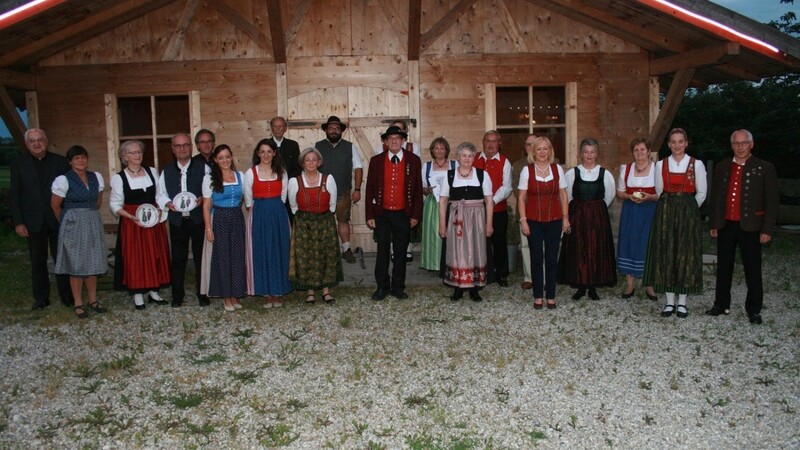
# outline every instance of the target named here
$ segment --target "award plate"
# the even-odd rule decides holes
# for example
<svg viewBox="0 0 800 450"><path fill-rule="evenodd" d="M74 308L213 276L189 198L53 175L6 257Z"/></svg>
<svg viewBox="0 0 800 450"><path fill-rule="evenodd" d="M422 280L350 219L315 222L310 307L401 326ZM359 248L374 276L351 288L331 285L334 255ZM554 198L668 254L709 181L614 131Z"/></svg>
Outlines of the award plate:
<svg viewBox="0 0 800 450"><path fill-rule="evenodd" d="M176 195L172 201L174 208L179 212L188 212L194 209L197 205L197 198L192 192L185 191Z"/></svg>
<svg viewBox="0 0 800 450"><path fill-rule="evenodd" d="M154 206L150 204L141 204L137 209L135 213L136 216L139 220L139 222L143 227L148 228L152 227L160 222L160 217L159 210Z"/></svg>

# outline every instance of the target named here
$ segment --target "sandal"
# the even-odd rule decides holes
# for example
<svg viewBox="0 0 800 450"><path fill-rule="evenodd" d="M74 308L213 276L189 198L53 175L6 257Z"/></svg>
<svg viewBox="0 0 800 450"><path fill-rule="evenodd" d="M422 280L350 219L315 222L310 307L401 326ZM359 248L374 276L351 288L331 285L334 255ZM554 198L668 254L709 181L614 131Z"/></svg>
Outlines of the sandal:
<svg viewBox="0 0 800 450"><path fill-rule="evenodd" d="M309 294L306 299L305 302L305 303L310 304L314 304L316 300L315 295L313 294Z"/></svg>
<svg viewBox="0 0 800 450"><path fill-rule="evenodd" d="M541 299L535 299L533 303L534 310L535 309L542 309L543 307L543 300Z"/></svg>
<svg viewBox="0 0 800 450"><path fill-rule="evenodd" d="M335 302L335 298L331 295L333 294L328 293L323 295L323 299L325 303L331 303Z"/></svg>
<svg viewBox="0 0 800 450"><path fill-rule="evenodd" d="M556 307L556 303L555 299L548 299L547 302L547 309L555 309Z"/></svg>
<svg viewBox="0 0 800 450"><path fill-rule="evenodd" d="M93 309L96 313L103 313L107 312L107 309L99 305L99 301L94 301L96 302L89 303L89 307Z"/></svg>
<svg viewBox="0 0 800 450"><path fill-rule="evenodd" d="M79 305L74 307L75 313L76 316L81 319L86 318L89 316L84 307L84 305ZM82 311L79 314L78 310Z"/></svg>

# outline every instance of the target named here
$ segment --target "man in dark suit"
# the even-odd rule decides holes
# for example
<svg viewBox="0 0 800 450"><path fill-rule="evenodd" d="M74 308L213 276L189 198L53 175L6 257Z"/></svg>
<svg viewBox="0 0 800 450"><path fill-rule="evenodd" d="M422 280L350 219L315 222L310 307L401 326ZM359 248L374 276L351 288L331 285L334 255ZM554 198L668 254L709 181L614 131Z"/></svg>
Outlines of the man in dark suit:
<svg viewBox="0 0 800 450"><path fill-rule="evenodd" d="M406 264L402 258L398 258L393 264L391 279L388 272L391 255L390 245L397 249L406 248L410 239L410 229L418 224L422 216L422 196L421 161L419 157L401 147L408 134L397 126L390 126L381 137L387 144L387 151L374 156L370 160L366 189L365 214L367 225L375 230L378 248L375 269L377 288L372 296L373 300L380 301L390 294L399 299L409 298L405 292Z"/></svg>
<svg viewBox="0 0 800 450"><path fill-rule="evenodd" d="M28 152L19 156L11 165L11 206L16 235L27 239L31 261L32 279L32 287L34 299L33 309L42 309L50 304L49 299L50 283L47 264L48 249L54 261L57 257L57 245L59 224L50 205L51 199L51 187L55 178L68 172L70 168L66 158L60 155L47 151L48 141L45 133L42 129L31 128L25 132L25 142ZM70 307L74 304L67 275L55 275L61 302Z"/></svg>
<svg viewBox="0 0 800 450"><path fill-rule="evenodd" d="M734 132L730 138L734 157L717 164L709 199L710 236L717 238L717 276L714 306L706 312L712 316L730 313L732 275L737 245L741 253L747 288L745 307L751 324L762 324L761 312L763 300L763 291L761 267L761 246L769 242L775 227L779 205L779 200L776 171L773 164L752 156L753 138L750 132L742 129Z"/></svg>
<svg viewBox="0 0 800 450"><path fill-rule="evenodd" d="M211 155L215 147L215 133L207 129L200 129L195 135L194 141L198 152L198 154L192 157L192 161L203 162L210 167L214 163L211 159Z"/></svg>
<svg viewBox="0 0 800 450"><path fill-rule="evenodd" d="M302 169L298 160L299 159L300 151L298 142L284 137L288 125L285 119L279 115L271 119L270 124L272 135L268 140L275 145L287 171L287 175L289 179L296 177L301 173ZM294 216L291 211L287 198L286 207L292 224Z"/></svg>

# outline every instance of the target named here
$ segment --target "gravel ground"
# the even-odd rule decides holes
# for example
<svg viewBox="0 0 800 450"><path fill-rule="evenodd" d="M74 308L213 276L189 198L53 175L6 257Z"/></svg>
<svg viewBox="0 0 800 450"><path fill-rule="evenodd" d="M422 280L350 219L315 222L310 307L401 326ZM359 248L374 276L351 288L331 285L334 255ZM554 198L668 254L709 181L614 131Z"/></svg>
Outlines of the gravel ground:
<svg viewBox="0 0 800 450"><path fill-rule="evenodd" d="M65 311L36 313L0 327L0 448L108 448L369 448L656 448L800 448L800 350L800 287L796 257L777 258L767 268L765 325L750 326L743 308L744 287L735 288L733 314L714 318L701 314L713 303L713 290L689 298L690 318L660 318L661 303L642 298L616 299L617 289L601 290L601 302L568 300L571 291L560 289L558 310L533 310L529 296L517 287L485 289L483 303L448 301L448 291L440 285L410 288L410 300L371 302L369 287L338 288L336 304L305 306L297 294L281 309L263 309L256 299L245 300L245 309L227 314L220 307L149 307L143 312L134 311L126 295L104 293L110 313L85 320L50 318ZM706 286L713 289L713 276L706 276ZM743 285L740 269L734 281Z"/></svg>

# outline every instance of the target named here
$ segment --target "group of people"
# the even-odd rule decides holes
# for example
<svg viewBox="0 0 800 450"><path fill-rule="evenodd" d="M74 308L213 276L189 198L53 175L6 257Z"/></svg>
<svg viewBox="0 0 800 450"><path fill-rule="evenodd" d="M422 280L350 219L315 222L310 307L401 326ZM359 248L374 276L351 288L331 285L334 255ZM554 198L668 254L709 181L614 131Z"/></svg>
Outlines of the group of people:
<svg viewBox="0 0 800 450"><path fill-rule="evenodd" d="M617 271L626 277L622 298L632 298L639 278L649 299L665 294L664 316L688 317L687 295L702 291L701 209L708 192L704 163L687 155L688 137L680 128L668 133L669 158L653 163L646 139L634 139L630 145L633 161L620 167L618 180L598 163L599 143L590 137L580 142L580 165L565 171L555 161L553 145L547 137L529 135L525 141L526 159L513 165L501 151L501 135L493 130L484 134L482 152L469 142L459 144L451 161L449 142L440 136L429 145L430 160L422 164L418 147L410 143L404 121L394 122L381 136L382 144L370 159L364 197L365 218L377 244L374 301L405 297L406 264L412 259L410 243L421 237L421 268L439 272L457 302L467 291L472 300L481 301L480 289L492 282L508 287L509 263L507 248L509 212L515 207L523 240L524 289L533 289L533 308L556 308L556 284L565 284L577 289L572 298L600 299L596 288L617 285ZM341 138L348 125L333 115L321 126L327 137L301 152L298 143L285 137L287 121L279 116L270 121L273 137L257 142L250 169L237 172L229 145L216 145L214 132L203 128L193 138L198 154L192 158L192 139L182 132L172 137L173 160L161 170L142 166L145 144L135 140L123 142L118 151L122 169L110 179L110 210L119 218L114 269L115 288L128 291L137 310L145 309L145 303L166 304L159 290L171 286L173 307L180 307L185 301L185 276L190 246L195 266L195 289L200 306L210 305L210 297L222 299L225 311L236 311L243 296L263 296L265 308L282 307L282 297L293 290L306 290L305 303L315 303L318 289L325 303L336 301L330 289L343 280L342 261L356 262L350 242L350 207L362 200L363 166L357 145ZM108 267L100 209L105 184L102 175L88 170L88 152L81 146L70 147L65 158L48 151L46 134L31 128L24 137L29 151L12 165L12 211L17 234L28 239L33 271L34 309L49 305L48 249L54 258L57 283L62 302L75 308L78 318L105 311L96 298L97 279ZM735 247L742 250L748 291L745 307L752 323L761 323L760 245L770 240L777 217L777 190L774 166L752 156L753 138L745 129L731 135L734 159L718 164L709 203L711 234L718 242L718 270L716 300L708 315L728 314ZM608 209L615 197L623 201L616 252ZM508 206L511 191L517 191L516 203Z"/></svg>

